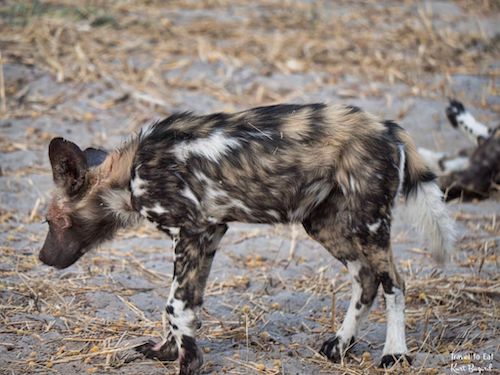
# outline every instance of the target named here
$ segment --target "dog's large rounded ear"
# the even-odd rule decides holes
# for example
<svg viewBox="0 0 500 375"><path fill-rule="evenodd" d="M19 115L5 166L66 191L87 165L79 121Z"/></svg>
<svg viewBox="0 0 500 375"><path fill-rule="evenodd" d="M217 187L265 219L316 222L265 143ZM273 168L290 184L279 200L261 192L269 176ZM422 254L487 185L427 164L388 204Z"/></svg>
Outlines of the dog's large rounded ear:
<svg viewBox="0 0 500 375"><path fill-rule="evenodd" d="M49 158L51 163L54 181L58 186L63 187L69 196L73 196L77 194L83 186L85 182L85 178L88 168L87 161L84 153L76 144L59 137L52 139L49 145Z"/></svg>
<svg viewBox="0 0 500 375"><path fill-rule="evenodd" d="M90 147L90 148L85 149L84 152L86 159L87 165L89 168L98 166L99 165L105 160L108 154L107 152L103 150Z"/></svg>

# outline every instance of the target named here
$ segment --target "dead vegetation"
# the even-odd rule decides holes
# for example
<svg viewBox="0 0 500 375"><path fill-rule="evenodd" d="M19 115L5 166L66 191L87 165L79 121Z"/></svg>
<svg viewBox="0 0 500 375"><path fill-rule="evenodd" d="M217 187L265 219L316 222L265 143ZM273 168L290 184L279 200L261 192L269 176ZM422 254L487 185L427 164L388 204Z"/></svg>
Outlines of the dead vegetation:
<svg viewBox="0 0 500 375"><path fill-rule="evenodd" d="M49 74L63 88L47 94L34 92L29 76L16 79L0 76L0 108L3 124L56 118L88 126L100 120L100 114L117 110L132 119L121 127L106 124L108 133L125 134L156 115L164 115L183 104L177 93L197 93L221 104L218 110L229 110L267 103L284 102L330 84L341 99L383 97L390 103L392 97L373 82L402 86L399 96L438 99L462 94L454 92L451 83L455 74L481 76L486 82L470 105L500 113L500 106L487 101L498 94L499 34L490 35L474 18L499 13L498 1L457 1L460 13L440 13L418 1L336 1L334 8L329 1L227 1L223 0L193 1L5 1L0 3L0 73L8 66L26 66L40 74ZM154 263L171 264L166 243L149 242L163 237L146 227L121 236L119 249L110 244L94 255L85 257L80 266L60 273L40 266L36 258L46 227L40 224L46 200L29 197L29 210L21 210L21 201L1 199L0 222L3 233L0 254L0 358L0 373L173 373L176 365L142 360L129 349L145 336L159 338L161 308L170 283L169 266L155 268ZM223 243L223 267L215 270L207 290L208 307L203 310L204 325L200 332L206 352L205 372L283 374L308 371L355 374L380 373L374 353L384 342L377 334L360 337L359 347L347 358L347 365L330 363L318 354L319 338L324 339L338 326L346 309L334 307L347 299L350 283L335 261L321 262L310 257L321 253L306 237L282 228L238 231ZM409 346L413 354L420 353L415 367L398 366L393 373L436 374L450 368L452 354L493 349L498 357L500 279L498 275L499 224L497 214L460 212L455 215L465 231L459 243L454 272L446 273L431 271L425 249L409 249L412 255L400 264L407 280ZM20 139L1 132L0 141L1 156L33 150L43 155L49 139L56 133L38 124L22 128ZM50 179L48 165L22 165L2 172L2 192L25 189L23 183L39 175ZM89 99L84 107L64 105L80 101L81 90L95 84L108 95L103 99ZM298 312L275 296L285 292L306 297ZM305 76L315 74L302 85L273 85L278 76ZM280 336L268 327L277 320L286 321L292 313L305 319L287 324ZM371 313L369 327L385 321L382 304ZM276 239L284 257L267 250L269 239ZM408 233L398 232L394 236L399 245L410 240ZM294 276L281 276L287 269L296 269ZM409 107L401 106L400 117L405 117ZM224 267L235 269L231 274L221 274ZM138 296L145 296L154 306L149 306ZM105 136L96 135L97 142L105 143ZM241 254L237 251L242 245L250 250ZM301 331L307 339L294 340ZM139 237L146 246L132 242ZM362 80L349 83L352 76Z"/></svg>
<svg viewBox="0 0 500 375"><path fill-rule="evenodd" d="M40 267L31 249L36 248L41 240L40 235L29 239L31 245L24 251L14 248L19 236L13 236L1 250L0 265L12 265L13 269L2 269L1 344L6 350L26 353L9 363L12 373L57 371L57 365L75 363L89 373L125 369L133 363L135 369L145 366L174 371L174 365L146 361L136 356L131 348L146 337L159 337L162 322L152 317L133 301L133 296L155 290L164 298L170 284L169 275L144 267L140 259L163 256L158 248L139 249L132 247L129 252L105 249L84 260L82 270L56 274L49 270L50 277L42 277L47 270ZM208 361L206 371L230 372L250 370L267 374L283 374L287 358L295 357L306 366L314 366L324 373L363 374L367 372L382 373L370 349L356 350L346 358L348 366L330 363L317 353L317 346L309 342L284 343L282 338L267 330L272 314L294 313L305 318L282 335L303 332L312 337L327 337L340 323L345 312L335 308L336 300L348 300L350 284L344 271L336 276L334 285L327 266L317 269L314 275L298 273L294 279L284 279L270 271L283 266L284 259L273 260L262 255L247 255L237 267L245 273L220 280L214 275L207 289L207 298L220 298L222 306L231 312L225 318L205 308L202 314L204 325L199 335L209 342L234 342L258 353L256 358L244 358L245 348L224 359L224 366ZM409 336L409 347L413 354L420 353L440 357L439 362L422 360L416 368L405 365L397 368L396 373L435 373L436 366L449 366L451 353L473 352L498 334L500 278L482 275L482 268L498 268L496 243L472 237L461 242L460 246L466 255L460 263L458 274L448 276L434 271L422 277L422 264L409 258L400 265L407 279L407 324ZM309 296L302 309L292 311L284 302L274 302L269 297L282 290ZM97 298L115 298L123 310L114 312L113 316L99 316L93 296L103 294ZM114 277L122 272L146 281L148 286L124 285ZM383 306L380 302L370 315L368 326L386 322ZM363 336L358 341L364 348L381 346L382 342ZM325 297L323 307L311 314L308 303ZM24 338L30 338L35 342L28 353L22 349ZM232 303L224 303L224 296L236 296ZM289 267L306 261L297 256ZM47 339L47 333L58 332L55 339ZM204 349L209 356L212 347L209 343ZM111 304L102 308L101 312L116 307ZM251 285L262 285L260 290L251 289ZM491 225L491 218L484 218L486 225ZM37 346L43 343L44 348L38 353ZM475 246L485 246L481 251L475 250ZM162 306L162 299L154 303ZM224 247L231 249L230 242ZM135 233L140 236L143 230Z"/></svg>
<svg viewBox="0 0 500 375"><path fill-rule="evenodd" d="M113 89L126 95L101 104L100 109L104 110L129 97L167 110L171 107L172 92L179 89L195 90L218 98L230 108L270 102L284 102L293 94L250 82L237 86L232 83L239 68L253 66L259 76L317 71L324 73L312 87L342 81L347 76L363 77L368 81L404 83L413 94L439 98L452 94L447 84L452 74L478 74L493 78L498 77L498 69L491 66L499 56L498 34L490 38L474 20L477 13L496 10L496 1L460 2L470 18L464 20L464 15L439 14L419 2L392 2L360 1L353 7L349 7L350 1L337 1L335 7L323 1L305 2L262 1L250 7L245 1L170 1L167 6L163 1L112 2L89 0L81 4L70 1L6 1L0 10L3 31L0 39L4 60L37 67L51 72L59 81L89 82L102 79ZM198 62L217 65L217 79L184 79L183 72ZM342 93L347 97L374 94L369 86ZM14 85L8 87L8 98L22 99L22 88ZM491 86L486 87L480 104L485 105L485 97L497 91L492 81ZM24 110L13 101L9 107L11 117ZM438 73L445 78L429 85L427 75ZM58 98L43 98L43 104L50 108ZM469 26L460 32L453 23L465 23ZM193 16L182 14L191 9ZM181 74L168 75L175 70Z"/></svg>

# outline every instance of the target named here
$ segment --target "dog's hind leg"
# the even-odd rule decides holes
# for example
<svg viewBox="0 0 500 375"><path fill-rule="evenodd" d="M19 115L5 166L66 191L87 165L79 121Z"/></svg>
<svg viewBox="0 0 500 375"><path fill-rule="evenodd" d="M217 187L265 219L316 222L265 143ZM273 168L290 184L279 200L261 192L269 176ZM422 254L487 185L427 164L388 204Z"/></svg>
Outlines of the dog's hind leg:
<svg viewBox="0 0 500 375"><path fill-rule="evenodd" d="M398 273L395 266L390 248L385 257L379 257L375 263L377 268L377 275L383 287L386 306L387 328L386 338L380 367L389 367L401 359L403 359L411 363L411 357L407 356L408 351L405 336L405 292L404 282Z"/></svg>
<svg viewBox="0 0 500 375"><path fill-rule="evenodd" d="M309 235L323 245L326 249L346 266L351 277L352 285L352 292L349 306L343 322L336 335L323 343L320 352L334 362L339 362L349 347L353 345L362 324L366 318L376 296L378 287L380 282L356 239L351 234L350 213L343 211L338 211L333 203L327 201L315 210L303 223L306 230Z"/></svg>
<svg viewBox="0 0 500 375"><path fill-rule="evenodd" d="M351 277L352 287L351 297L349 306L341 326L335 336L325 341L319 351L334 362L338 362L344 354L354 343L359 334L360 328L366 319L375 298L377 289L379 284L374 274L364 260L354 260L346 261L348 271Z"/></svg>
<svg viewBox="0 0 500 375"><path fill-rule="evenodd" d="M359 197L352 203L338 195L330 197L314 210L303 223L308 234L323 245L329 252L346 265L352 279L352 292L350 304L342 324L335 336L325 341L319 351L332 361L338 362L353 343L358 334L361 325L366 318L377 293L379 285L383 285L387 311L387 335L382 358L382 366L390 366L401 357L408 359L405 338L404 295L404 282L398 273L394 264L390 243L391 209L390 194L385 202L374 197Z"/></svg>

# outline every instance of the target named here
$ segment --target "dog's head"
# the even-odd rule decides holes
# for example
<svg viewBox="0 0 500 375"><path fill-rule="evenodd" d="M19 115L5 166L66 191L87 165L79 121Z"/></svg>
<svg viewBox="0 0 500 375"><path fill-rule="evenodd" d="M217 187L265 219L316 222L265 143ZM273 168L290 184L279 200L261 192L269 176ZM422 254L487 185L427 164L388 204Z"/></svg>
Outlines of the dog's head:
<svg viewBox="0 0 500 375"><path fill-rule="evenodd" d="M49 144L49 157L52 168L53 178L56 188L54 195L49 207L46 217L49 226L49 230L44 244L39 255L40 260L45 264L59 268L65 268L73 264L86 252L110 236L114 231L114 222L104 211L103 204L96 189L98 179L93 171L95 167L102 163L107 155L105 151L90 148L83 151L75 144L61 138L54 138Z"/></svg>

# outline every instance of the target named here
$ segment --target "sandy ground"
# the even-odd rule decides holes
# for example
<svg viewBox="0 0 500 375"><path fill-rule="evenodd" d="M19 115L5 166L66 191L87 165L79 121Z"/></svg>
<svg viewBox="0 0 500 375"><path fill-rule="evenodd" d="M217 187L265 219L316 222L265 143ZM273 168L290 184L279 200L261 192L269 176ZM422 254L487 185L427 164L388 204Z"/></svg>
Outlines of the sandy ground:
<svg viewBox="0 0 500 375"><path fill-rule="evenodd" d="M147 226L121 233L116 240L84 256L79 263L61 272L41 265L36 256L48 229L43 220L52 185L46 145L54 135L62 136L86 146L115 147L140 126L180 109L199 113L240 109L268 103L324 101L358 105L385 118L395 119L411 133L419 146L453 152L468 145L466 139L448 125L444 113L448 95L461 99L479 119L494 126L499 120L498 61L499 10L496 2L436 1L423 6L420 2L321 2L203 3L175 1L167 6L152 2L106 5L104 14L93 1L80 10L69 2L0 2L1 27L0 38L6 94L0 122L0 242L0 374L56 373L174 374L177 365L143 359L130 348L145 338L161 337L161 313L169 288L173 261L168 238ZM350 285L345 269L298 227L233 224L224 238L210 277L198 340L205 352L204 373L265 374L376 373L385 335L384 302L379 298L358 342L343 364L333 365L316 352L339 325L348 306ZM409 347L415 359L412 367L398 366L393 373L470 373L485 368L487 373L500 373L499 332L499 201L450 203L460 233L455 256L446 270L435 269L423 242L397 212L393 228L394 255L407 283L407 331ZM416 45L402 43L413 35L415 29ZM295 49L317 49L313 56ZM323 30L333 42L324 41Z"/></svg>

